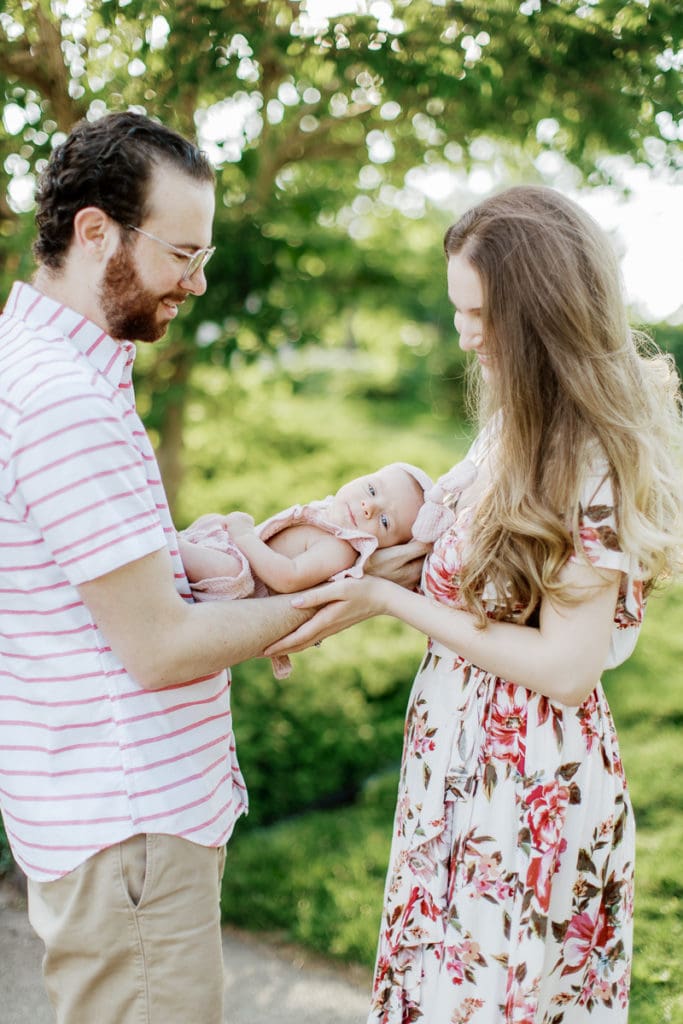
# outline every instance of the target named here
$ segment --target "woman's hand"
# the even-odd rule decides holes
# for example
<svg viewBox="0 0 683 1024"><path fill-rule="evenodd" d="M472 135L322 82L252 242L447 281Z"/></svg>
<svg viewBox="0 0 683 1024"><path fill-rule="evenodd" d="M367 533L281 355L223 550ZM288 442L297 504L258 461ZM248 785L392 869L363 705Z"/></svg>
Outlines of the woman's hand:
<svg viewBox="0 0 683 1024"><path fill-rule="evenodd" d="M279 640L264 651L264 655L291 654L305 649L359 622L383 613L386 606L385 597L394 584L378 577L364 577L360 579L348 578L299 593L291 602L298 609L319 609L311 618L295 631Z"/></svg>
<svg viewBox="0 0 683 1024"><path fill-rule="evenodd" d="M422 542L413 540L405 544L376 550L366 563L364 569L365 574L388 579L401 586L412 589L419 583L424 559L427 553L431 550L431 546Z"/></svg>

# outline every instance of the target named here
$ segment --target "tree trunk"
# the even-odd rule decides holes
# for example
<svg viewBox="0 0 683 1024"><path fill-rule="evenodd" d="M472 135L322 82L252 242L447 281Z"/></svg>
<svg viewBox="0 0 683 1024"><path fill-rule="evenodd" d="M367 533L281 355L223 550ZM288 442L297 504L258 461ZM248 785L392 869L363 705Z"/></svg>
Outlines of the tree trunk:
<svg viewBox="0 0 683 1024"><path fill-rule="evenodd" d="M196 353L192 346L184 344L167 353L164 362L166 366L171 365L172 371L169 377L164 377L162 393L160 388L152 388L157 393L153 401L160 403L159 431L160 439L156 453L170 509L173 517L182 483L184 469L183 460L183 428L189 381Z"/></svg>

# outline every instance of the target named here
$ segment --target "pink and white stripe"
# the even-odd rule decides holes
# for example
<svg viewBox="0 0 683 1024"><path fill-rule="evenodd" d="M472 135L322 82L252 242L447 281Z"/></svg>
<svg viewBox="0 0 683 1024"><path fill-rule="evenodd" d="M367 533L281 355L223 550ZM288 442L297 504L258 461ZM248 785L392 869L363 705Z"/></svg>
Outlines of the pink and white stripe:
<svg viewBox="0 0 683 1024"><path fill-rule="evenodd" d="M133 404L132 371L135 349L132 343L119 344L82 316L18 282L13 288L0 321L0 804L15 858L28 875L38 880L50 880L69 872L98 850L145 830L188 836L201 845L220 845L229 838L237 818L246 810L246 792L237 761L230 712L230 681L227 672L161 691L142 691L113 654L78 594L77 586L163 547L170 548L177 591L191 601L154 452Z"/></svg>

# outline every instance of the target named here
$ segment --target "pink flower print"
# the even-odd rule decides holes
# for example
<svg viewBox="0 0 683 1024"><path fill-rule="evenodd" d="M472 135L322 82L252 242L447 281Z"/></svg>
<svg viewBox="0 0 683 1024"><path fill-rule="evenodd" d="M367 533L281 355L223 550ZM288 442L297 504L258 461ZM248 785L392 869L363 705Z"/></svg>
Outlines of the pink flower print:
<svg viewBox="0 0 683 1024"><path fill-rule="evenodd" d="M512 983L508 983L508 991L505 1006L505 1024L536 1024L537 999L535 993L535 985L530 989L526 985L523 989L513 977Z"/></svg>
<svg viewBox="0 0 683 1024"><path fill-rule="evenodd" d="M528 813L528 822L534 849L542 853L554 848L559 844L564 826L570 795L570 789L554 780L553 782L536 786L529 794L527 799Z"/></svg>
<svg viewBox="0 0 683 1024"><path fill-rule="evenodd" d="M557 849L552 849L542 855L531 859L527 873L527 883L533 891L541 911L547 912L550 904L551 882L557 866L559 856L566 848L566 841L562 840Z"/></svg>
<svg viewBox="0 0 683 1024"><path fill-rule="evenodd" d="M389 955L383 954L378 959L375 974L373 989L374 993L378 992L383 985L386 978L390 975L392 968L392 960Z"/></svg>
<svg viewBox="0 0 683 1024"><path fill-rule="evenodd" d="M564 939L563 954L566 965L563 970L563 974L573 973L582 969L593 952L597 958L603 955L614 934L614 930L609 921L604 905L601 904L595 917L586 911L574 916L569 923Z"/></svg>
<svg viewBox="0 0 683 1024"><path fill-rule="evenodd" d="M451 954L446 961L446 968L453 984L458 985L462 984L465 978L465 966L455 953L452 947L448 947L446 952Z"/></svg>
<svg viewBox="0 0 683 1024"><path fill-rule="evenodd" d="M406 857L406 862L411 873L418 879L424 882L428 882L435 871L437 866L436 850L433 848L433 844L425 844L407 852Z"/></svg>
<svg viewBox="0 0 683 1024"><path fill-rule="evenodd" d="M491 882L495 880L499 872L498 870L500 857L496 858L495 856L484 854L475 859L474 874L473 880L477 885L481 884L486 889L489 887Z"/></svg>
<svg viewBox="0 0 683 1024"><path fill-rule="evenodd" d="M499 900L501 891L506 894L509 890L509 884L505 882L501 867L501 860L500 855L484 855L473 857L468 863L467 874L469 885L468 895L472 898L483 896Z"/></svg>
<svg viewBox="0 0 683 1024"><path fill-rule="evenodd" d="M467 998L456 1010L451 1019L451 1024L469 1024L475 1011L481 1008L484 1004L483 1000L476 998Z"/></svg>
<svg viewBox="0 0 683 1024"><path fill-rule="evenodd" d="M594 741L601 736L596 726L599 720L598 715L599 709L597 696L594 690L581 706L577 714L580 724L582 734L585 740L586 750L590 752L593 747Z"/></svg>
<svg viewBox="0 0 683 1024"><path fill-rule="evenodd" d="M630 964L629 967L619 979L617 983L617 999L620 1006L625 1009L628 1007L629 1003L630 981Z"/></svg>
<svg viewBox="0 0 683 1024"><path fill-rule="evenodd" d="M441 913L440 909L428 893L420 900L419 908L422 916L436 922L440 919Z"/></svg>
<svg viewBox="0 0 683 1024"><path fill-rule="evenodd" d="M420 757L427 753L434 751L435 747L434 737L436 729L427 729L427 714L414 715L412 733L410 737L410 745L413 755Z"/></svg>
<svg viewBox="0 0 683 1024"><path fill-rule="evenodd" d="M407 822L412 815L412 803L409 795L406 793L401 798L397 805L396 822L396 832L397 836L404 836Z"/></svg>
<svg viewBox="0 0 683 1024"><path fill-rule="evenodd" d="M629 577L622 581L617 601L615 615L615 622L621 630L642 624L645 604L643 581Z"/></svg>
<svg viewBox="0 0 683 1024"><path fill-rule="evenodd" d="M481 962L481 949L479 944L472 940L466 939L459 948L459 954L461 959L466 965Z"/></svg>
<svg viewBox="0 0 683 1024"><path fill-rule="evenodd" d="M601 839L611 836L614 828L614 817L610 814L607 818L602 821L597 831L598 837Z"/></svg>
<svg viewBox="0 0 683 1024"><path fill-rule="evenodd" d="M632 597L636 606L636 614L638 622L642 622L644 610L644 597L643 580L634 580L632 584Z"/></svg>
<svg viewBox="0 0 683 1024"><path fill-rule="evenodd" d="M523 774L526 749L527 703L527 692L524 688L513 683L501 683L495 688L488 735L487 752L488 756L513 765Z"/></svg>
<svg viewBox="0 0 683 1024"><path fill-rule="evenodd" d="M613 994L611 983L604 978L601 978L595 968L591 968L587 972L581 992L578 999L579 1005L591 1008L595 1002L610 1002Z"/></svg>
<svg viewBox="0 0 683 1024"><path fill-rule="evenodd" d="M545 912L549 907L552 878L557 868L560 857L568 845L562 836L570 795L569 788L554 781L550 783L537 785L529 794L527 801L528 812L527 817L532 849L532 855L527 873L527 883L534 892L540 908Z"/></svg>
<svg viewBox="0 0 683 1024"><path fill-rule="evenodd" d="M441 914L440 908L434 901L429 893L417 886L413 886L402 913L397 918L398 927L395 933L399 941L403 938L404 944L409 946L414 943L405 942L405 936L410 934L420 938L427 934L420 924L420 919L426 919L434 922L439 921Z"/></svg>
<svg viewBox="0 0 683 1024"><path fill-rule="evenodd" d="M459 572L462 564L462 559L458 544L454 543L451 530L436 545L425 570L425 590L439 601L456 606L460 602Z"/></svg>
<svg viewBox="0 0 683 1024"><path fill-rule="evenodd" d="M632 874L631 876L625 883L624 915L628 919L632 919L634 912L634 879Z"/></svg>
<svg viewBox="0 0 683 1024"><path fill-rule="evenodd" d="M446 962L446 968L453 984L460 985L466 979L471 982L475 981L472 968L477 965L485 964L479 944L472 940L466 939L460 944L445 946Z"/></svg>
<svg viewBox="0 0 683 1024"><path fill-rule="evenodd" d="M597 529L582 524L579 529L579 535L585 554L591 562L597 562L599 558L599 552L594 549L602 545L601 536Z"/></svg>

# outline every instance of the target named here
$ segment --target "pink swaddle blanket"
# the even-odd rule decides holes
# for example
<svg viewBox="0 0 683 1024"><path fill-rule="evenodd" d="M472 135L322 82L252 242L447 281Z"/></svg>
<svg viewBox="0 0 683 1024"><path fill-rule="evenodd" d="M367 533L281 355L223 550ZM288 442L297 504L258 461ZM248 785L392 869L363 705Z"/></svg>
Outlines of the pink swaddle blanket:
<svg viewBox="0 0 683 1024"><path fill-rule="evenodd" d="M246 558L235 545L225 525L225 517L219 514L211 513L202 516L180 534L186 540L219 550L235 557L240 562L240 570L237 576L209 578L190 585L196 601L225 600L267 596L271 593L267 586L253 574ZM476 465L469 459L465 459L434 483L424 471L407 463L393 463L414 477L423 489L425 500L413 526L413 538L430 544L451 526L454 520L453 512L447 503L449 494L458 493L471 482L476 474ZM296 505L277 513L256 527L257 533L265 542L287 527L299 525L312 525L346 541L358 552L358 557L351 567L334 575L329 579L338 579L347 576L358 578L363 575L365 563L378 546L378 539L373 535L342 527L330 521L326 515L334 496L302 505ZM285 678L291 673L291 662L287 655L282 655L271 658L275 678Z"/></svg>
<svg viewBox="0 0 683 1024"><path fill-rule="evenodd" d="M271 592L261 580L253 575L247 560L234 543L225 524L225 517L219 514L210 513L200 517L180 534L185 540L228 553L241 562L238 576L209 578L190 585L196 601L226 600L268 596ZM257 533L265 542L287 527L299 525L313 525L322 530L346 541L358 552L358 558L351 567L334 575L331 579L349 576L359 578L363 573L365 562L378 546L377 538L361 531L347 529L331 522L326 517L326 512L332 499L331 495L325 499L304 505L296 505L277 513L256 527ZM281 655L271 658L274 676L279 679L287 678L291 672L291 662L288 656Z"/></svg>

